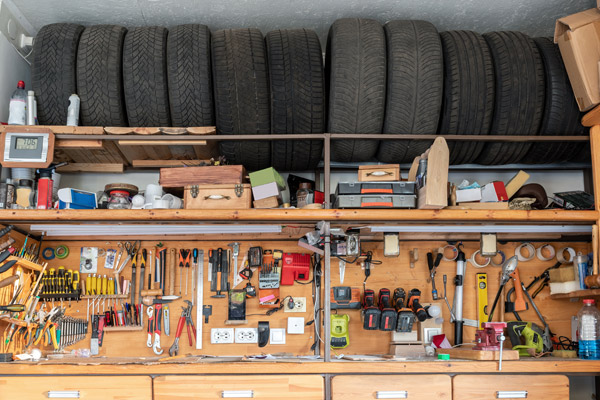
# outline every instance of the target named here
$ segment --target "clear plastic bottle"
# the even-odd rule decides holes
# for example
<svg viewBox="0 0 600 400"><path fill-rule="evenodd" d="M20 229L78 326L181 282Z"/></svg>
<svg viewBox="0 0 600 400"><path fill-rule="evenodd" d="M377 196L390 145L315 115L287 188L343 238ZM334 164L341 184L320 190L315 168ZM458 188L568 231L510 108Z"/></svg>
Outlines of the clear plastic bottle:
<svg viewBox="0 0 600 400"><path fill-rule="evenodd" d="M595 304L595 300L591 299L584 299L583 301L584 305L578 313L578 332L579 358L583 359L600 360L600 312Z"/></svg>
<svg viewBox="0 0 600 400"><path fill-rule="evenodd" d="M80 97L76 94L72 94L69 98L69 104L67 116L67 126L78 126L79 122L80 104Z"/></svg>
<svg viewBox="0 0 600 400"><path fill-rule="evenodd" d="M8 125L26 125L27 119L27 93L25 90L25 85L24 81L19 81L17 85L17 89L13 93L10 99Z"/></svg>

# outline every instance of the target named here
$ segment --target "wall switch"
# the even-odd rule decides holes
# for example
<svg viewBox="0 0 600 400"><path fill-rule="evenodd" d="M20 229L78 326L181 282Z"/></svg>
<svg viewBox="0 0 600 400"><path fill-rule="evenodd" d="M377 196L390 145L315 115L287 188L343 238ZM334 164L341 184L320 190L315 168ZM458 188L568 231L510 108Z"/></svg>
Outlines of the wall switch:
<svg viewBox="0 0 600 400"><path fill-rule="evenodd" d="M275 344L284 344L286 343L285 330L284 328L274 328L276 329L271 328L270 331L270 344L274 345Z"/></svg>
<svg viewBox="0 0 600 400"><path fill-rule="evenodd" d="M304 334L304 318L302 317L288 317L288 326L287 330L288 334Z"/></svg>

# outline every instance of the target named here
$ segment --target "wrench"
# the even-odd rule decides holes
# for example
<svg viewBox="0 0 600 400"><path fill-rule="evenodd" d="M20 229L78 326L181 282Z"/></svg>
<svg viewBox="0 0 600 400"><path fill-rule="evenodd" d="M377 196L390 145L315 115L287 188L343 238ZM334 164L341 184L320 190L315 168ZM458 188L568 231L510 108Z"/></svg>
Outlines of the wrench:
<svg viewBox="0 0 600 400"><path fill-rule="evenodd" d="M148 320L148 330L147 347L152 348L153 344L152 340L153 324L153 316L154 308L150 305L147 310Z"/></svg>
<svg viewBox="0 0 600 400"><path fill-rule="evenodd" d="M163 353L163 349L161 349L160 337L161 333L161 328L162 322L161 324L162 314L162 304L156 304L155 307L156 315L155 319L154 340L153 350L156 355L159 355Z"/></svg>

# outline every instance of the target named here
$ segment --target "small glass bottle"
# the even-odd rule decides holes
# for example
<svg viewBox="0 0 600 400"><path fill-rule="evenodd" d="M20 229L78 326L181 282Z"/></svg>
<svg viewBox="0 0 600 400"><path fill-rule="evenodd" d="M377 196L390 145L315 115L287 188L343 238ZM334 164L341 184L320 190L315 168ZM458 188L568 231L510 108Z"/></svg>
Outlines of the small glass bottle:
<svg viewBox="0 0 600 400"><path fill-rule="evenodd" d="M311 184L304 182L305 183L300 183L299 188L296 193L297 208L302 208L307 205L312 203L312 195Z"/></svg>
<svg viewBox="0 0 600 400"><path fill-rule="evenodd" d="M110 192L110 196L107 207L109 209L131 209L131 203L129 199L129 193L126 191L115 190Z"/></svg>

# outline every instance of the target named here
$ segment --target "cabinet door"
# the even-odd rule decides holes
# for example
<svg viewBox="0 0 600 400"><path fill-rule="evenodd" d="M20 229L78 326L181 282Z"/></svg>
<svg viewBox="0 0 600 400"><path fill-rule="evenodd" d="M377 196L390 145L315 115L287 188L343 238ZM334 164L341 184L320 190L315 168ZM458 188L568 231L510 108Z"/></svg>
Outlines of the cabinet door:
<svg viewBox="0 0 600 400"><path fill-rule="evenodd" d="M332 380L332 400L385 399L394 399L427 400L435 399L444 400L450 400L452 395L452 385L450 376L445 375L345 375L335 376Z"/></svg>
<svg viewBox="0 0 600 400"><path fill-rule="evenodd" d="M54 398L77 398L93 400L104 400L114 398L125 400L129 399L152 400L152 379L148 376L54 376L32 377L0 377L0 400L24 399L31 400Z"/></svg>
<svg viewBox="0 0 600 400"><path fill-rule="evenodd" d="M320 400L324 399L324 378L319 375L231 375L227 376L159 376L154 379L154 400L179 399L211 399L234 398L274 399L289 399Z"/></svg>
<svg viewBox="0 0 600 400"><path fill-rule="evenodd" d="M453 399L457 400L482 399L518 399L525 398L529 400L533 399L550 400L564 400L569 398L569 382L567 376L557 375L503 375L459 375L454 377L452 382L453 390Z"/></svg>

